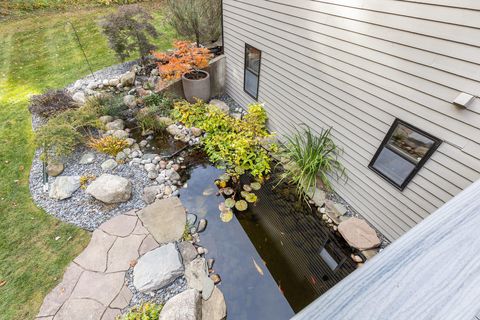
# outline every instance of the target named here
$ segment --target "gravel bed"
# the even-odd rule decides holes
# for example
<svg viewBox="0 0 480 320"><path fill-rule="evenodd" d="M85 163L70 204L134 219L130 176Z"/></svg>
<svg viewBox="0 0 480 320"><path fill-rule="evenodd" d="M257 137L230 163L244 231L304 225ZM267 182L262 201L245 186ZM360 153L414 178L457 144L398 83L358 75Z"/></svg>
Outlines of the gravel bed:
<svg viewBox="0 0 480 320"><path fill-rule="evenodd" d="M151 293L144 293L137 291L133 284L133 268L130 268L126 273L125 277L127 286L133 294L132 298L129 304L126 308L122 310L122 314L126 312L131 308L137 305L139 305L145 302L150 302L158 304L165 304L169 299L182 292L188 289L186 278L182 276L176 279L174 282L167 286L157 290Z"/></svg>
<svg viewBox="0 0 480 320"><path fill-rule="evenodd" d="M109 173L127 178L132 182L133 187L131 200L123 203L112 205L107 205L95 199L80 188L70 198L60 201L49 198L48 192L45 192L43 188L43 162L39 159L40 151L37 150L32 165L30 176L30 192L35 203L49 213L64 221L74 224L82 228L92 231L104 222L112 217L133 209L141 209L146 205L142 198L143 188L154 183L147 177L147 173L141 166L131 166L127 164L119 164L114 170L107 172ZM98 153L84 147L80 147L71 155L65 159L65 169L61 176L68 176L70 175L81 176L93 175L97 177L103 174L100 164L111 157L104 154ZM95 154L95 159L93 163L84 165L77 163L85 152L90 152ZM55 178L49 177L48 182L50 186Z"/></svg>
<svg viewBox="0 0 480 320"><path fill-rule="evenodd" d="M86 87L90 82L95 81L101 81L106 79L108 80L114 78L118 78L118 77L131 69L131 67L138 63L138 61L134 60L104 68L93 73L83 78L78 80L71 84L66 87L66 89L78 89Z"/></svg>

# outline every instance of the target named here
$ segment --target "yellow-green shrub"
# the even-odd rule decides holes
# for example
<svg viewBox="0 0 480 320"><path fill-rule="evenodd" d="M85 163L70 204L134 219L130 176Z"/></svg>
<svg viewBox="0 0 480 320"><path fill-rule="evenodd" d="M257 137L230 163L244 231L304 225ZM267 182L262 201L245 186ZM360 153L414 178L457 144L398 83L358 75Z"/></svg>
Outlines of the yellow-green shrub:
<svg viewBox="0 0 480 320"><path fill-rule="evenodd" d="M87 146L98 151L112 156L116 156L119 152L129 146L126 140L112 136L106 136L99 138L92 138L88 141Z"/></svg>
<svg viewBox="0 0 480 320"><path fill-rule="evenodd" d="M261 104L253 104L248 107L247 115L242 119L237 119L228 115L215 106L206 104L201 101L191 104L185 101L175 103L173 115L176 120L182 122L188 127L196 127L204 130L206 134L202 141L203 147L212 162L224 167L235 175L234 169L237 167L249 172L256 177L261 178L270 172L270 158L266 150L262 148L261 141L271 136L266 129L266 113Z"/></svg>
<svg viewBox="0 0 480 320"><path fill-rule="evenodd" d="M158 320L161 311L163 307L162 305L151 303L143 303L142 305L133 307L130 311L122 316L118 316L115 320Z"/></svg>

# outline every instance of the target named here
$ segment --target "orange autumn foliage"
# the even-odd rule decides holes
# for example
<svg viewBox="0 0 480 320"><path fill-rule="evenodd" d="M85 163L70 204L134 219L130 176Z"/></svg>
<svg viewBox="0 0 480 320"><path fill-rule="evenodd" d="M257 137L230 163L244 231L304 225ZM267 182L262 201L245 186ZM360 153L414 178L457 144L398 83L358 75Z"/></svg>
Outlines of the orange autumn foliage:
<svg viewBox="0 0 480 320"><path fill-rule="evenodd" d="M160 75L165 81L179 79L183 74L196 69L201 69L207 67L210 59L212 58L212 55L207 48L199 48L194 45L196 44L186 41L176 41L174 44L175 51L164 53L160 53L154 52L153 54L158 61L157 64Z"/></svg>

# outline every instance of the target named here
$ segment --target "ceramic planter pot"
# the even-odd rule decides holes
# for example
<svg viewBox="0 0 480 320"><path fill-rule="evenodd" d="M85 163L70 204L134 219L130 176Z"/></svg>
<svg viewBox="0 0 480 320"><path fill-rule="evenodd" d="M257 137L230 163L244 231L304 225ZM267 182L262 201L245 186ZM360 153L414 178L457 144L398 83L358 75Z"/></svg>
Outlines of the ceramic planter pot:
<svg viewBox="0 0 480 320"><path fill-rule="evenodd" d="M182 82L184 93L186 100L191 103L195 102L195 98L200 99L207 102L209 99L211 94L210 81L210 76L208 72L201 70L198 70L186 73L182 76Z"/></svg>

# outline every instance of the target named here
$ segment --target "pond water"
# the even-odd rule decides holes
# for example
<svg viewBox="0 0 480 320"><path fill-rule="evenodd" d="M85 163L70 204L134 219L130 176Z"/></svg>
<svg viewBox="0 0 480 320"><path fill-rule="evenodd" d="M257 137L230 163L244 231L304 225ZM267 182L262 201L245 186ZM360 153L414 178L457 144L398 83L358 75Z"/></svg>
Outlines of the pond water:
<svg viewBox="0 0 480 320"><path fill-rule="evenodd" d="M199 149L190 148L180 153L185 159L186 168L180 173L188 187L180 189L180 199L189 212L208 220L208 226L201 236L201 245L208 249L207 258L215 258L214 270L223 279L219 286L225 296L229 320L272 319L279 320L288 319L355 270L356 265L350 258L350 248L340 236L333 233L321 220L315 209L297 200L294 190L286 185L277 186L274 178L267 181L260 190L255 192L259 199L256 204L243 213L236 213L232 220L226 223L220 219L219 204L225 200L219 195L215 181L223 172L210 164L205 156ZM164 155L170 155L183 148L185 144L175 141L169 134L156 136L150 143L150 151ZM241 182L249 183L248 178L243 177Z"/></svg>

